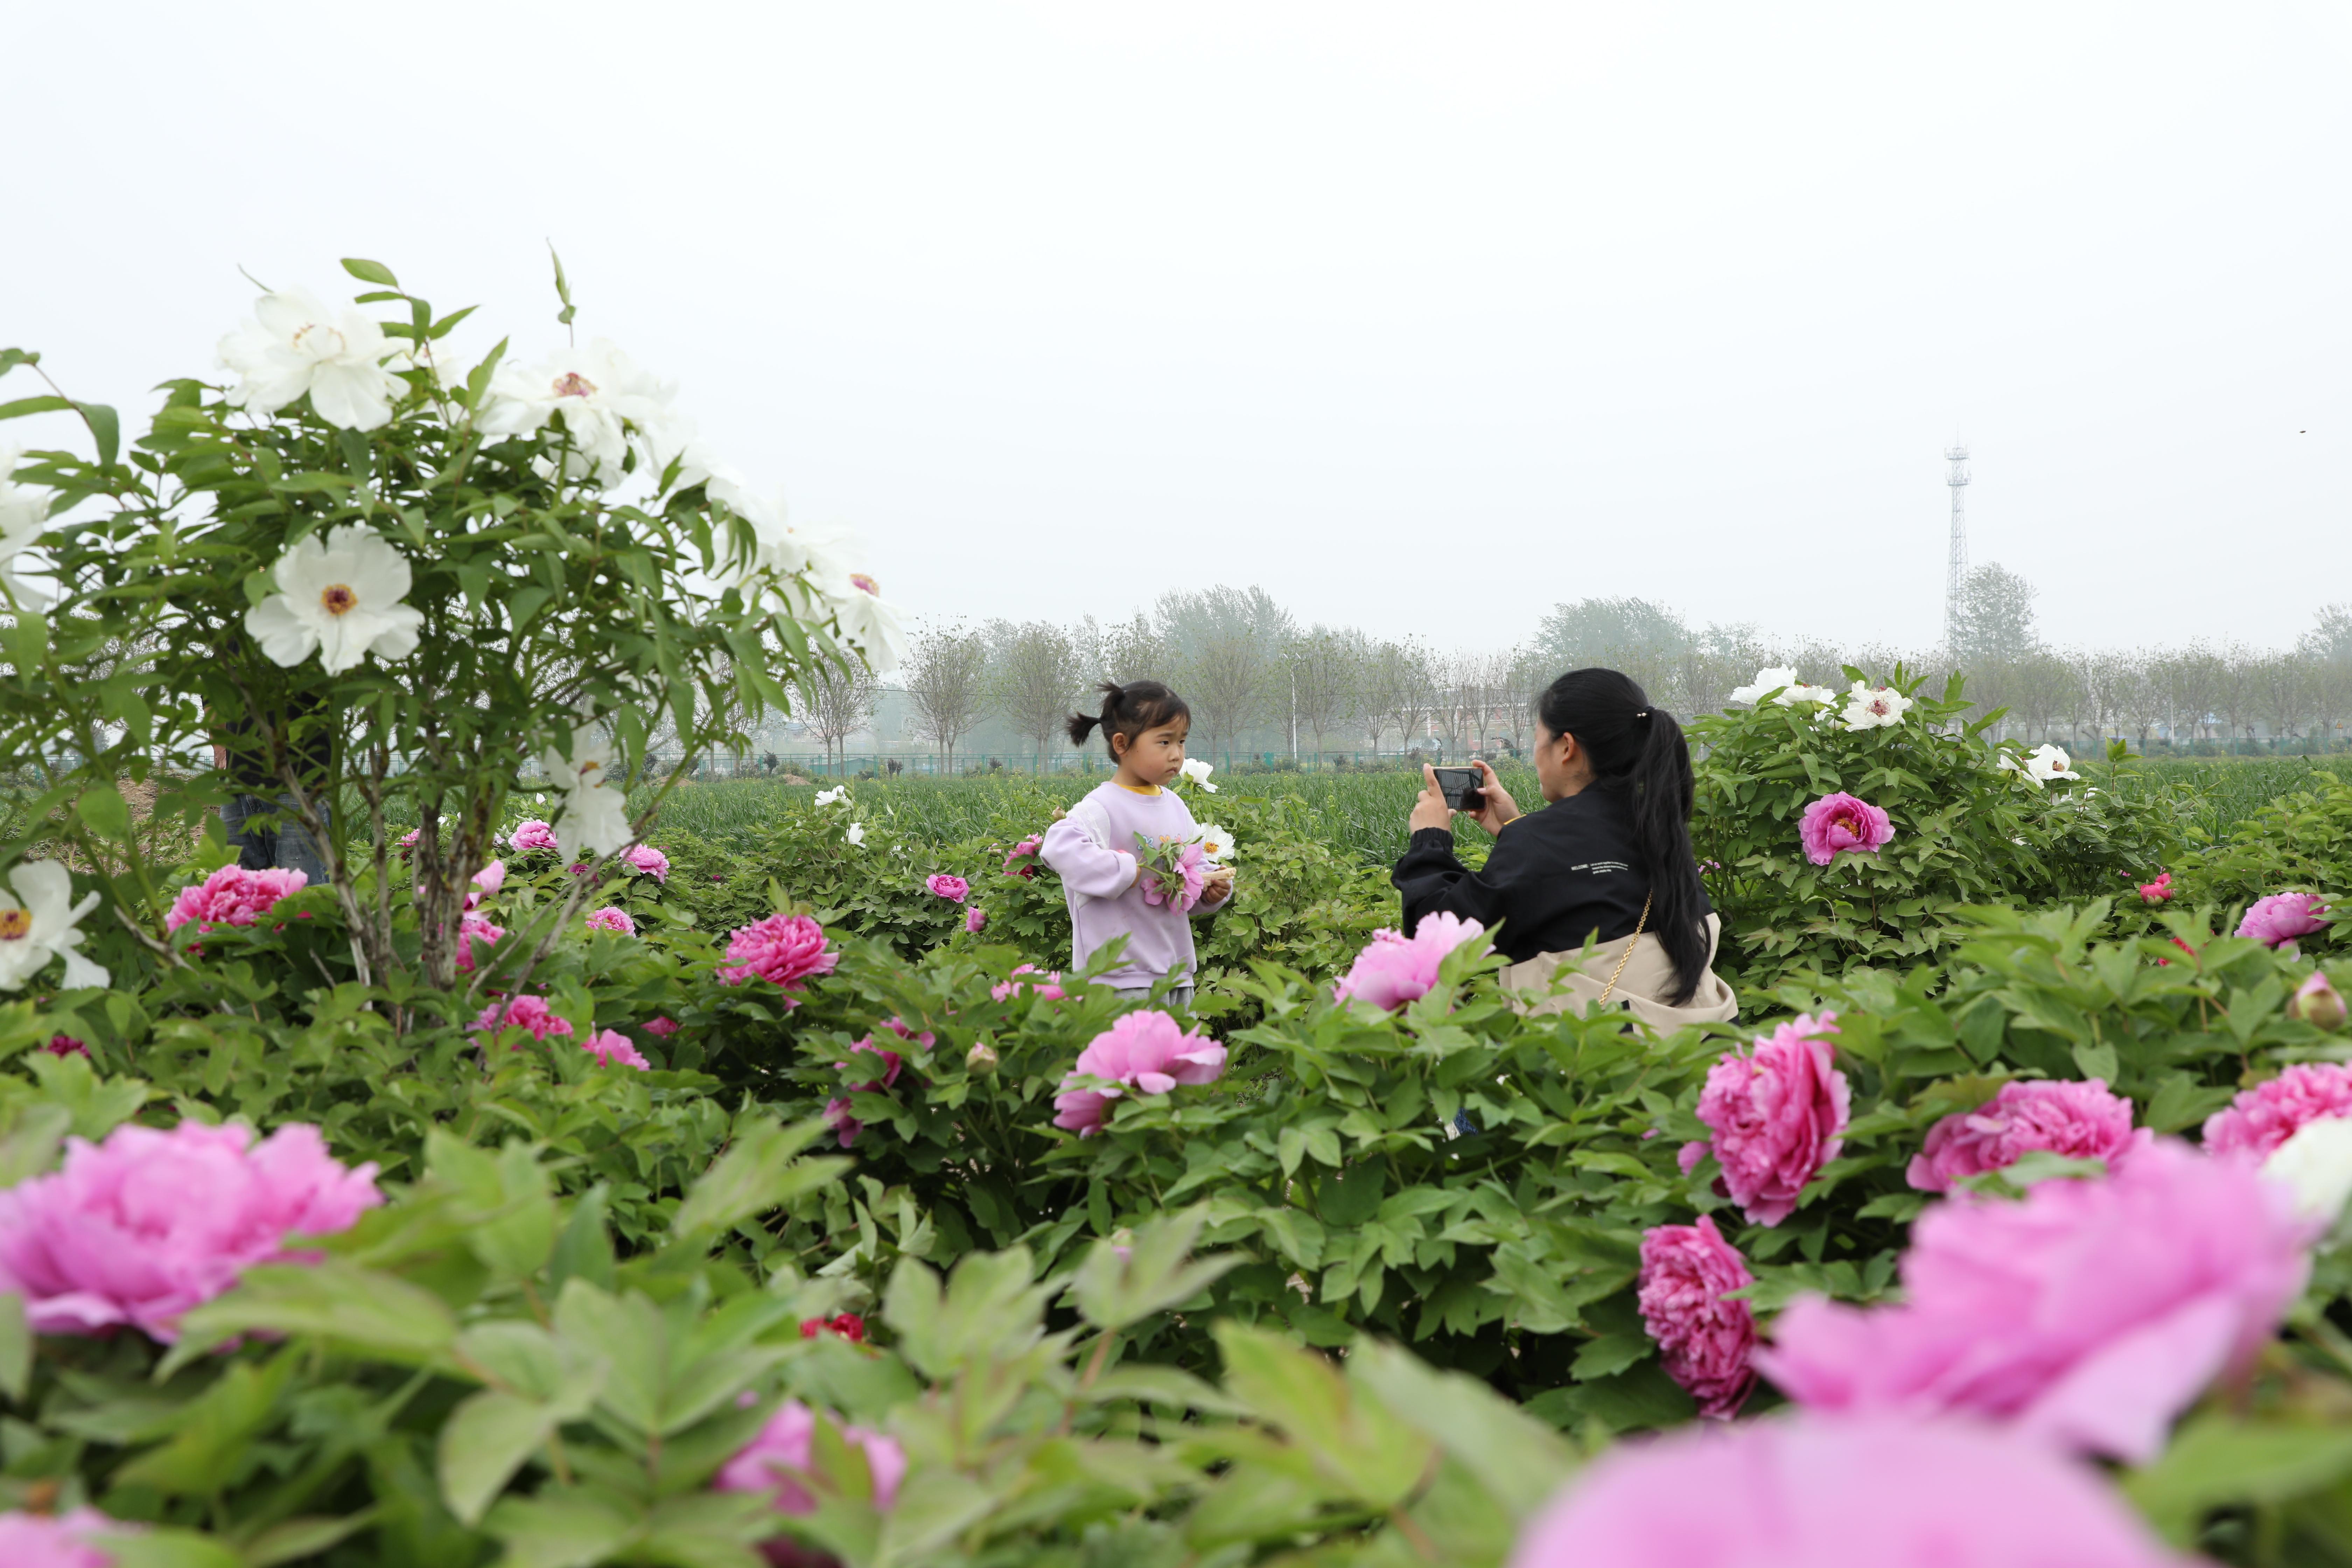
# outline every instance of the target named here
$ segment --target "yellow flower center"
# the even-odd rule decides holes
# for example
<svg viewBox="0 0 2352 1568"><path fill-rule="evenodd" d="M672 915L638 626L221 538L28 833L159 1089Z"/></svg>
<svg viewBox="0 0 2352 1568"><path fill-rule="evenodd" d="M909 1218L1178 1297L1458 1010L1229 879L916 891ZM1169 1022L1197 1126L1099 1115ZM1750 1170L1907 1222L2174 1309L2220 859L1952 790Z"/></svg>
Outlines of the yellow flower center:
<svg viewBox="0 0 2352 1568"><path fill-rule="evenodd" d="M21 908L11 908L0 910L0 941L20 940L28 936L32 921L28 911Z"/></svg>
<svg viewBox="0 0 2352 1568"><path fill-rule="evenodd" d="M571 396L585 398L597 393L596 385L577 373L567 373L555 380L552 389L558 397Z"/></svg>
<svg viewBox="0 0 2352 1568"><path fill-rule="evenodd" d="M579 763L577 770L578 775L583 784L589 783L589 775L599 772L602 764L593 760Z"/></svg>
<svg viewBox="0 0 2352 1568"><path fill-rule="evenodd" d="M331 616L340 616L357 607L357 596L349 586L341 584L333 584L323 589L320 595L320 605Z"/></svg>

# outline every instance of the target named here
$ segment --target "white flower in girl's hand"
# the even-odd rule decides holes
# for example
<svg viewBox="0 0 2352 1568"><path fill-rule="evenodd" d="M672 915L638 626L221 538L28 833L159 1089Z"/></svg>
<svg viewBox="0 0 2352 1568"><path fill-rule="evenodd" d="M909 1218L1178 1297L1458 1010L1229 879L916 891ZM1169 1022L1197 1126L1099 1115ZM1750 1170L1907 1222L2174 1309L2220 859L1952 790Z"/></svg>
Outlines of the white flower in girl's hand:
<svg viewBox="0 0 2352 1568"><path fill-rule="evenodd" d="M1223 865L1232 859L1234 847L1233 836L1219 825L1204 824L1198 826L1192 841L1201 846L1205 858L1213 864Z"/></svg>
<svg viewBox="0 0 2352 1568"><path fill-rule="evenodd" d="M1213 764L1195 759L1189 759L1181 764L1181 777L1197 785L1207 793L1217 793L1219 786L1208 782L1209 775L1213 770Z"/></svg>

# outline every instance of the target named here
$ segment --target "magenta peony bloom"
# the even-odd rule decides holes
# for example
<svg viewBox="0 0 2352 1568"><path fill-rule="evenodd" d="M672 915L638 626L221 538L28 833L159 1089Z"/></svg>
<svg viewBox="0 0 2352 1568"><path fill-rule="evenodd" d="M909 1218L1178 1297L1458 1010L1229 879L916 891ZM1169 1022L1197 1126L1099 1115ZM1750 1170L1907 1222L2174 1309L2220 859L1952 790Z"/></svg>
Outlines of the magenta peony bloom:
<svg viewBox="0 0 2352 1568"><path fill-rule="evenodd" d="M317 1127L289 1122L255 1144L250 1128L183 1121L167 1132L133 1123L118 1126L100 1145L72 1137L61 1169L0 1192L0 1293L20 1294L36 1332L88 1335L118 1326L136 1327L160 1342L175 1341L180 1315L229 1289L246 1268L264 1262L304 1261L307 1255L288 1249L289 1237L341 1232L380 1202L372 1163L350 1170L332 1159Z"/></svg>
<svg viewBox="0 0 2352 1568"><path fill-rule="evenodd" d="M587 929L606 931L631 936L636 935L636 929L633 919L627 911L616 907L605 907L592 911L584 918Z"/></svg>
<svg viewBox="0 0 2352 1568"><path fill-rule="evenodd" d="M714 1485L720 1491L773 1493L775 1511L790 1515L814 1513L818 1504L807 1486L812 1479L817 1416L806 1405L788 1398L753 1440L721 1468ZM872 1482L872 1500L878 1511L891 1509L908 1467L904 1451L896 1440L856 1425L839 1429L848 1447L862 1453Z"/></svg>
<svg viewBox="0 0 2352 1568"><path fill-rule="evenodd" d="M832 973L839 954L825 948L826 936L823 927L811 917L775 914L731 933L726 956L735 966L719 968L717 977L724 984L740 984L756 976L788 991L798 990L804 979Z"/></svg>
<svg viewBox="0 0 2352 1568"><path fill-rule="evenodd" d="M1966 1425L1879 1418L1833 1422L1801 1416L1693 1430L1617 1447L1580 1473L1527 1524L1507 1568L2188 1568L2094 1470L2028 1443Z"/></svg>
<svg viewBox="0 0 2352 1568"><path fill-rule="evenodd" d="M1993 1100L1973 1110L1947 1116L1928 1131L1922 1152L1910 1163L1906 1178L1914 1189L1946 1192L1955 1180L2012 1165L2028 1152L2045 1151L2071 1158L2105 1160L2112 1166L2134 1147L2146 1145L2153 1134L2132 1129L2132 1101L2110 1092L2102 1079L2080 1081L2013 1080L2003 1085Z"/></svg>
<svg viewBox="0 0 2352 1568"><path fill-rule="evenodd" d="M479 1034L495 1034L509 1027L526 1029L535 1041L544 1041L551 1037L569 1037L576 1033L571 1022L552 1013L543 996L523 994L502 1004L493 1001L471 1026Z"/></svg>
<svg viewBox="0 0 2352 1568"><path fill-rule="evenodd" d="M0 1514L0 1563L14 1568L111 1568L117 1559L88 1542L100 1536L131 1532L142 1527L117 1521L92 1509L80 1508L58 1516L12 1511Z"/></svg>
<svg viewBox="0 0 2352 1568"><path fill-rule="evenodd" d="M845 1149L851 1147L865 1124L854 1115L851 1100L845 1097L835 1097L828 1100L823 1112L823 1121L836 1132L839 1146Z"/></svg>
<svg viewBox="0 0 2352 1568"><path fill-rule="evenodd" d="M1033 879L1034 872L1034 859L1042 847L1043 837L1039 835L1033 835L1020 840L1006 856L1003 867L1004 874L1024 879Z"/></svg>
<svg viewBox="0 0 2352 1568"><path fill-rule="evenodd" d="M582 1042L582 1048L605 1066L625 1066L641 1071L649 1070L651 1064L626 1037L618 1031L610 1028L598 1031Z"/></svg>
<svg viewBox="0 0 2352 1568"><path fill-rule="evenodd" d="M2324 930L2329 923L2329 909L2318 895L2292 892L2272 895L2257 901L2246 911L2236 935L2254 939L2294 955L2299 953L2298 938Z"/></svg>
<svg viewBox="0 0 2352 1568"><path fill-rule="evenodd" d="M1665 1371L1696 1399L1701 1416L1727 1420L1738 1413L1756 1381L1750 1357L1756 1340L1754 1315L1746 1300L1724 1300L1724 1294L1756 1283L1739 1253L1721 1237L1710 1216L1701 1216L1695 1226L1659 1226L1644 1233L1636 1296L1645 1329L1659 1344Z"/></svg>
<svg viewBox="0 0 2352 1568"><path fill-rule="evenodd" d="M2203 1148L2210 1153L2243 1153L2265 1157L2309 1121L2352 1115L2352 1066L2335 1063L2312 1063L2289 1066L2276 1078L2238 1094L2230 1106L2208 1118L2202 1129Z"/></svg>
<svg viewBox="0 0 2352 1568"><path fill-rule="evenodd" d="M908 1040L925 1049L929 1049L936 1044L935 1035L928 1030L918 1035L897 1016L883 1019L879 1026L892 1032L903 1040ZM870 1037L868 1041L859 1044L870 1044Z"/></svg>
<svg viewBox="0 0 2352 1568"><path fill-rule="evenodd" d="M201 932L220 926L250 926L279 900L307 885L307 874L299 870L247 870L233 863L216 869L201 883L182 888L163 920L168 932L194 921Z"/></svg>
<svg viewBox="0 0 2352 1568"><path fill-rule="evenodd" d="M479 915L468 914L460 918L456 966L462 972L471 973L477 965L476 942L493 944L504 939L507 931Z"/></svg>
<svg viewBox="0 0 2352 1568"><path fill-rule="evenodd" d="M665 1016L658 1016L643 1026L646 1032L659 1037L666 1037L676 1034L681 1026L676 1022Z"/></svg>
<svg viewBox="0 0 2352 1568"><path fill-rule="evenodd" d="M2290 999L2286 1010L2289 1016L2325 1029L2334 1030L2344 1024L2347 1015L2346 1004L2325 973L2316 970L2303 982Z"/></svg>
<svg viewBox="0 0 2352 1568"><path fill-rule="evenodd" d="M404 852L412 848L421 837L421 828L413 828L397 839L397 847ZM404 852L404 858L407 858Z"/></svg>
<svg viewBox="0 0 2352 1568"><path fill-rule="evenodd" d="M903 1059L899 1053L877 1047L870 1037L853 1043L849 1052L851 1061L833 1063L837 1071L847 1072L854 1068L877 1074L871 1080L850 1083L846 1087L852 1090L877 1092L895 1084L902 1069Z"/></svg>
<svg viewBox="0 0 2352 1568"><path fill-rule="evenodd" d="M1007 980L991 987L992 1000L1002 1001L1024 992L1047 1000L1062 1000L1066 994L1060 984L1060 972L1046 972L1032 964L1024 963L1015 967ZM1024 974L1039 978L1024 980Z"/></svg>
<svg viewBox="0 0 2352 1568"><path fill-rule="evenodd" d="M2253 1357L2303 1287L2313 1226L2297 1215L2293 1189L2264 1178L2252 1161L2210 1158L2174 1140L2154 1140L2103 1181L2044 1181L2017 1202L1957 1197L1933 1206L1916 1221L1901 1268L1905 1303L1868 1310L1804 1297L1778 1318L1772 1346L1758 1352L1759 1368L1798 1404L1843 1413L1962 1414L2011 1425L2036 1439L2144 1464L2162 1449L2169 1424L2220 1373Z"/></svg>
<svg viewBox="0 0 2352 1568"><path fill-rule="evenodd" d="M1436 984L1440 963L1454 949L1482 933L1482 924L1443 911L1424 917L1411 938L1391 930L1377 930L1334 989L1336 1002L1362 1001L1392 1011L1427 994Z"/></svg>
<svg viewBox="0 0 2352 1568"><path fill-rule="evenodd" d="M2149 883L2137 885L2137 890L2146 903L2156 903L2170 900L2179 890L2174 887L2169 871L2159 872L2157 879Z"/></svg>
<svg viewBox="0 0 2352 1568"><path fill-rule="evenodd" d="M1844 792L1826 795L1806 806L1801 817L1800 834L1806 857L1816 866L1827 866L1841 853L1874 853L1895 836L1887 813Z"/></svg>
<svg viewBox="0 0 2352 1568"><path fill-rule="evenodd" d="M513 831L508 840L510 848L517 851L557 850L559 843L551 825L544 821L530 818L520 824Z"/></svg>
<svg viewBox="0 0 2352 1568"><path fill-rule="evenodd" d="M89 1058L90 1054L85 1041L63 1033L54 1034L42 1048L50 1054L60 1057L74 1055Z"/></svg>
<svg viewBox="0 0 2352 1568"><path fill-rule="evenodd" d="M1181 845L1171 870L1176 880L1172 886L1160 877L1148 873L1142 879L1143 899L1147 905L1157 906L1167 904L1188 912L1198 904L1203 889L1209 867L1204 849L1199 843Z"/></svg>
<svg viewBox="0 0 2352 1568"><path fill-rule="evenodd" d="M665 853L656 848L641 844L631 846L623 851L620 858L638 872L651 877L658 883L665 883L670 870L670 862Z"/></svg>
<svg viewBox="0 0 2352 1568"><path fill-rule="evenodd" d="M1126 1014L1085 1047L1055 1099L1055 1126L1089 1137L1108 1121L1109 1101L1125 1092L1120 1087L1095 1089L1074 1087L1078 1076L1090 1075L1153 1094L1168 1092L1179 1084L1202 1085L1221 1077L1226 1059L1226 1047L1205 1036L1187 1032L1166 1012L1147 1010Z"/></svg>
<svg viewBox="0 0 2352 1568"><path fill-rule="evenodd" d="M984 929L987 920L986 912L981 907L973 906L967 910L965 921L965 928L968 933L977 934Z"/></svg>
<svg viewBox="0 0 2352 1568"><path fill-rule="evenodd" d="M925 886L929 892L951 902L961 904L969 894L969 883L963 878L940 872L928 877Z"/></svg>
<svg viewBox="0 0 2352 1568"><path fill-rule="evenodd" d="M1805 1184L1837 1154L1849 1116L1850 1087L1825 1037L1836 1034L1833 1013L1824 1011L1818 1019L1801 1014L1755 1043L1751 1055L1729 1051L1710 1069L1698 1102L1696 1116L1714 1132L1712 1142L1686 1143L1678 1159L1686 1174L1712 1152L1723 1170L1722 1186L1751 1223L1775 1226L1792 1211Z"/></svg>

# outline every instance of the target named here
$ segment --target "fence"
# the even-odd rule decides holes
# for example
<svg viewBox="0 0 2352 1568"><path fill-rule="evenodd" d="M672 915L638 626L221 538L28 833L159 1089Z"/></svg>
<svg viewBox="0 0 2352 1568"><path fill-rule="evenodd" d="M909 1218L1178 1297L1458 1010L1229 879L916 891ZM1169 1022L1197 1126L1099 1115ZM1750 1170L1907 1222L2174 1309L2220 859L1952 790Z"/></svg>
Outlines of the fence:
<svg viewBox="0 0 2352 1568"><path fill-rule="evenodd" d="M806 779L891 776L935 777L1051 773L1108 777L1113 769L1104 751L1094 749L1045 753L1012 752L958 753L950 770L937 753L911 751L866 752L828 759L822 754L762 751L737 756L715 755L699 758L691 776L700 779L776 778L791 773ZM1197 759L1211 762L1220 773L1393 771L1446 759L1441 750L1415 749L1405 752L1302 752L1296 760L1286 751L1221 751L1193 754ZM644 772L665 776L680 758L675 752L648 757ZM1502 752L1485 753L1500 761Z"/></svg>

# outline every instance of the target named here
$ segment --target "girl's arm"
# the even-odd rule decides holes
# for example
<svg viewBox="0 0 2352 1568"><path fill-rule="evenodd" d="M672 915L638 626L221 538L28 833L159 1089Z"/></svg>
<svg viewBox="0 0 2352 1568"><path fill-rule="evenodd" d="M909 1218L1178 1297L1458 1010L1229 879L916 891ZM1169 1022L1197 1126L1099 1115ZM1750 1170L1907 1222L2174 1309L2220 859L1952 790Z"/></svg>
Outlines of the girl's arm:
<svg viewBox="0 0 2352 1568"><path fill-rule="evenodd" d="M1097 842L1073 816L1053 823L1046 830L1038 856L1061 877L1066 888L1090 897L1115 897L1135 884L1140 866L1133 854L1115 850Z"/></svg>

